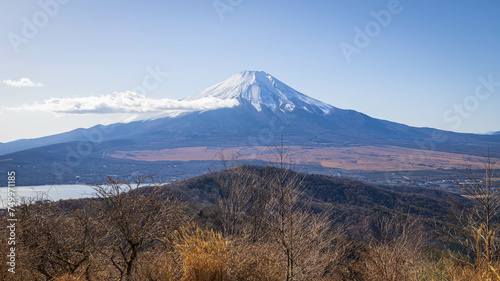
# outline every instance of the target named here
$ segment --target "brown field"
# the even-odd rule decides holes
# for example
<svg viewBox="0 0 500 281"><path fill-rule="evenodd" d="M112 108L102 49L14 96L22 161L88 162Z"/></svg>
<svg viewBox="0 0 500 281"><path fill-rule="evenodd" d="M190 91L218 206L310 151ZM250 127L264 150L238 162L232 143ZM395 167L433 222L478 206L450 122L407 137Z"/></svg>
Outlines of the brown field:
<svg viewBox="0 0 500 281"><path fill-rule="evenodd" d="M298 164L318 164L325 167L352 170L390 171L407 170L420 170L457 168L463 166L466 162L476 168L481 168L482 157L451 153L404 148L391 146L377 147L371 146L349 147L329 147L325 148L289 146L291 159ZM145 161L179 161L202 160L217 160L221 149L209 147L187 147L181 148L154 150L128 151L117 151L106 156L115 158ZM257 146L249 148L234 148L224 149L224 154L229 155L239 154L241 159L254 159L268 161L273 161L273 147Z"/></svg>

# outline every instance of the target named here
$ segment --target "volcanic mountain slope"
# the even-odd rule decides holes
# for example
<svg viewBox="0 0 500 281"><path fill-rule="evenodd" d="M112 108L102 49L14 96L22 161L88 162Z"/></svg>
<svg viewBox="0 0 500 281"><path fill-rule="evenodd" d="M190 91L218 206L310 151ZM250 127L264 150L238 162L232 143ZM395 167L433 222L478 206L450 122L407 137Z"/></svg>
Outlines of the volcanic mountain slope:
<svg viewBox="0 0 500 281"><path fill-rule="evenodd" d="M461 134L428 128L417 128L374 118L353 110L339 109L298 92L267 73L259 71L245 71L236 74L216 85L185 99L192 101L214 98L229 102L231 106L214 110L175 112L160 112L147 119L77 130L43 138L17 141L0 145L0 163L8 165L20 160L26 161L29 153L17 154L13 152L31 149L38 152L66 156L76 152L81 158L97 157L103 161L112 158L149 161L170 160L213 160L220 149L230 150L247 158L266 159L262 151L279 143L282 137L286 145L295 147L296 155L304 155L295 159L302 163L314 163L326 166L353 169L368 169L380 166L382 170L413 169L421 164L436 160L424 168L441 168L454 167L465 160L476 164L489 148L492 152L500 151L500 135ZM406 167L399 162L419 160L419 164ZM345 161L332 162L333 158L343 157ZM345 148L351 151L345 155ZM370 163L364 162L369 157Z"/></svg>

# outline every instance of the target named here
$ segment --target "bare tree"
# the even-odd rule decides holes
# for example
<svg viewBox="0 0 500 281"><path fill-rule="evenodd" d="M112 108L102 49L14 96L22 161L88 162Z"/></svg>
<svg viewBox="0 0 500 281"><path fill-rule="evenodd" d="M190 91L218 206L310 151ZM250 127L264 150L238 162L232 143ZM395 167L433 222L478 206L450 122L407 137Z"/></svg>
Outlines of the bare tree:
<svg viewBox="0 0 500 281"><path fill-rule="evenodd" d="M214 172L214 179L219 191L217 196L214 199L216 203L222 212L223 231L224 235L234 235L241 231L242 219L250 207L250 203L252 198L252 189L257 184L258 178L254 173L254 168L241 162L236 155L229 158L222 151L219 156L223 166L223 171Z"/></svg>
<svg viewBox="0 0 500 281"><path fill-rule="evenodd" d="M302 213L299 206L299 200L301 193L296 187L301 184L300 179L295 175L290 176L290 170L281 168L279 169L270 169L268 177L274 179L270 182L271 194L271 199L269 213L270 224L276 232L276 237L281 248L286 258L286 280L294 280L296 256L296 248L298 241L297 227L299 222L298 213Z"/></svg>
<svg viewBox="0 0 500 281"><path fill-rule="evenodd" d="M165 229L169 224L177 224L182 216L179 202L164 195L161 189L162 185L155 183L151 177L144 177L136 179L132 182L127 180L108 177L106 181L94 187L99 200L95 207L99 212L99 220L106 233L102 240L103 250L119 273L119 280L127 280L131 278L138 254L158 237L160 237ZM106 248L105 245L112 245Z"/></svg>
<svg viewBox="0 0 500 281"><path fill-rule="evenodd" d="M472 204L464 204L452 199L452 203L459 208L454 214L460 224L461 228L457 231L450 232L451 237L470 252L475 261L475 266L479 269L485 269L488 275L493 274L490 272L492 261L498 260L499 240L498 236L500 224L499 220L500 194L500 190L499 186L495 186L495 177L497 173L494 160L488 152L483 161L483 169L479 170L474 170L472 166L466 163L463 179L455 182L462 192L464 197L468 198Z"/></svg>
<svg viewBox="0 0 500 281"><path fill-rule="evenodd" d="M27 251L25 258L26 264L32 264L33 268L48 279L52 279L65 274L73 275L78 272L79 275L88 277L88 271L90 264L90 259L95 247L95 225L85 209L84 208L72 209L64 209L59 207L58 203L52 203L48 201L39 201L27 199L18 207L20 224L19 233L19 237L23 247L20 248Z"/></svg>
<svg viewBox="0 0 500 281"><path fill-rule="evenodd" d="M269 212L272 194L269 188L269 178L265 177L265 173L261 174L255 173L254 178L250 186L251 198L248 210L248 214L250 218L250 228L249 232L251 241L254 243L261 239L265 237L265 231L268 226L268 222L266 218Z"/></svg>
<svg viewBox="0 0 500 281"><path fill-rule="evenodd" d="M368 231L367 235L369 240L361 259L365 269L365 277L369 280L419 280L422 257L421 252L426 243L428 236L424 230L424 226L423 221L408 214L406 215L383 216L379 215L368 217L365 222L364 229Z"/></svg>
<svg viewBox="0 0 500 281"><path fill-rule="evenodd" d="M297 280L318 279L323 273L328 263L333 237L329 235L331 228L329 210L316 214L307 208L308 202L303 192L303 181L300 173L292 171L292 162L286 149L283 144L276 146L274 167L269 167L265 176L268 180L268 187L270 191L268 214L269 224L271 228L271 239L275 241L283 254L286 266L285 276L286 280Z"/></svg>

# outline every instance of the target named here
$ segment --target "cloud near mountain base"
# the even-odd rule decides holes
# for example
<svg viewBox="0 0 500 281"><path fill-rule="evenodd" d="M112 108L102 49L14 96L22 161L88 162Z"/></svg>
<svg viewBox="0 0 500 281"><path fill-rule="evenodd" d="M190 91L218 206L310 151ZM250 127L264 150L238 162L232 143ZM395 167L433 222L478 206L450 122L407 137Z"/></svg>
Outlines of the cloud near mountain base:
<svg viewBox="0 0 500 281"><path fill-rule="evenodd" d="M224 100L216 98L204 98L190 101L169 99L156 99L148 98L143 95L130 91L124 92L116 92L110 95L64 98L50 98L41 103L36 102L31 104L27 104L17 107L11 107L6 109L19 111L42 112L50 112L56 114L98 114L121 113L151 113L169 111L201 111L232 107L236 106L240 103L235 99L228 99Z"/></svg>

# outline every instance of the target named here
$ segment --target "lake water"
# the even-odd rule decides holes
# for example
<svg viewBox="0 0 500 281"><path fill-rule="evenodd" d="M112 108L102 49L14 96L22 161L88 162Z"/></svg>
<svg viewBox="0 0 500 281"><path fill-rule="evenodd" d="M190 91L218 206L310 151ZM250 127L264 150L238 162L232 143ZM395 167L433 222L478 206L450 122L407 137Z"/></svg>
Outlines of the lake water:
<svg viewBox="0 0 500 281"><path fill-rule="evenodd" d="M45 193L44 198L48 199L52 201L57 201L63 199L72 199L93 197L94 191L90 186L86 185L44 185L40 186L21 186L15 187L16 195L19 197L23 197L32 198L38 196L41 194ZM8 196L7 191L7 187L0 187L0 208L4 208L7 201Z"/></svg>

